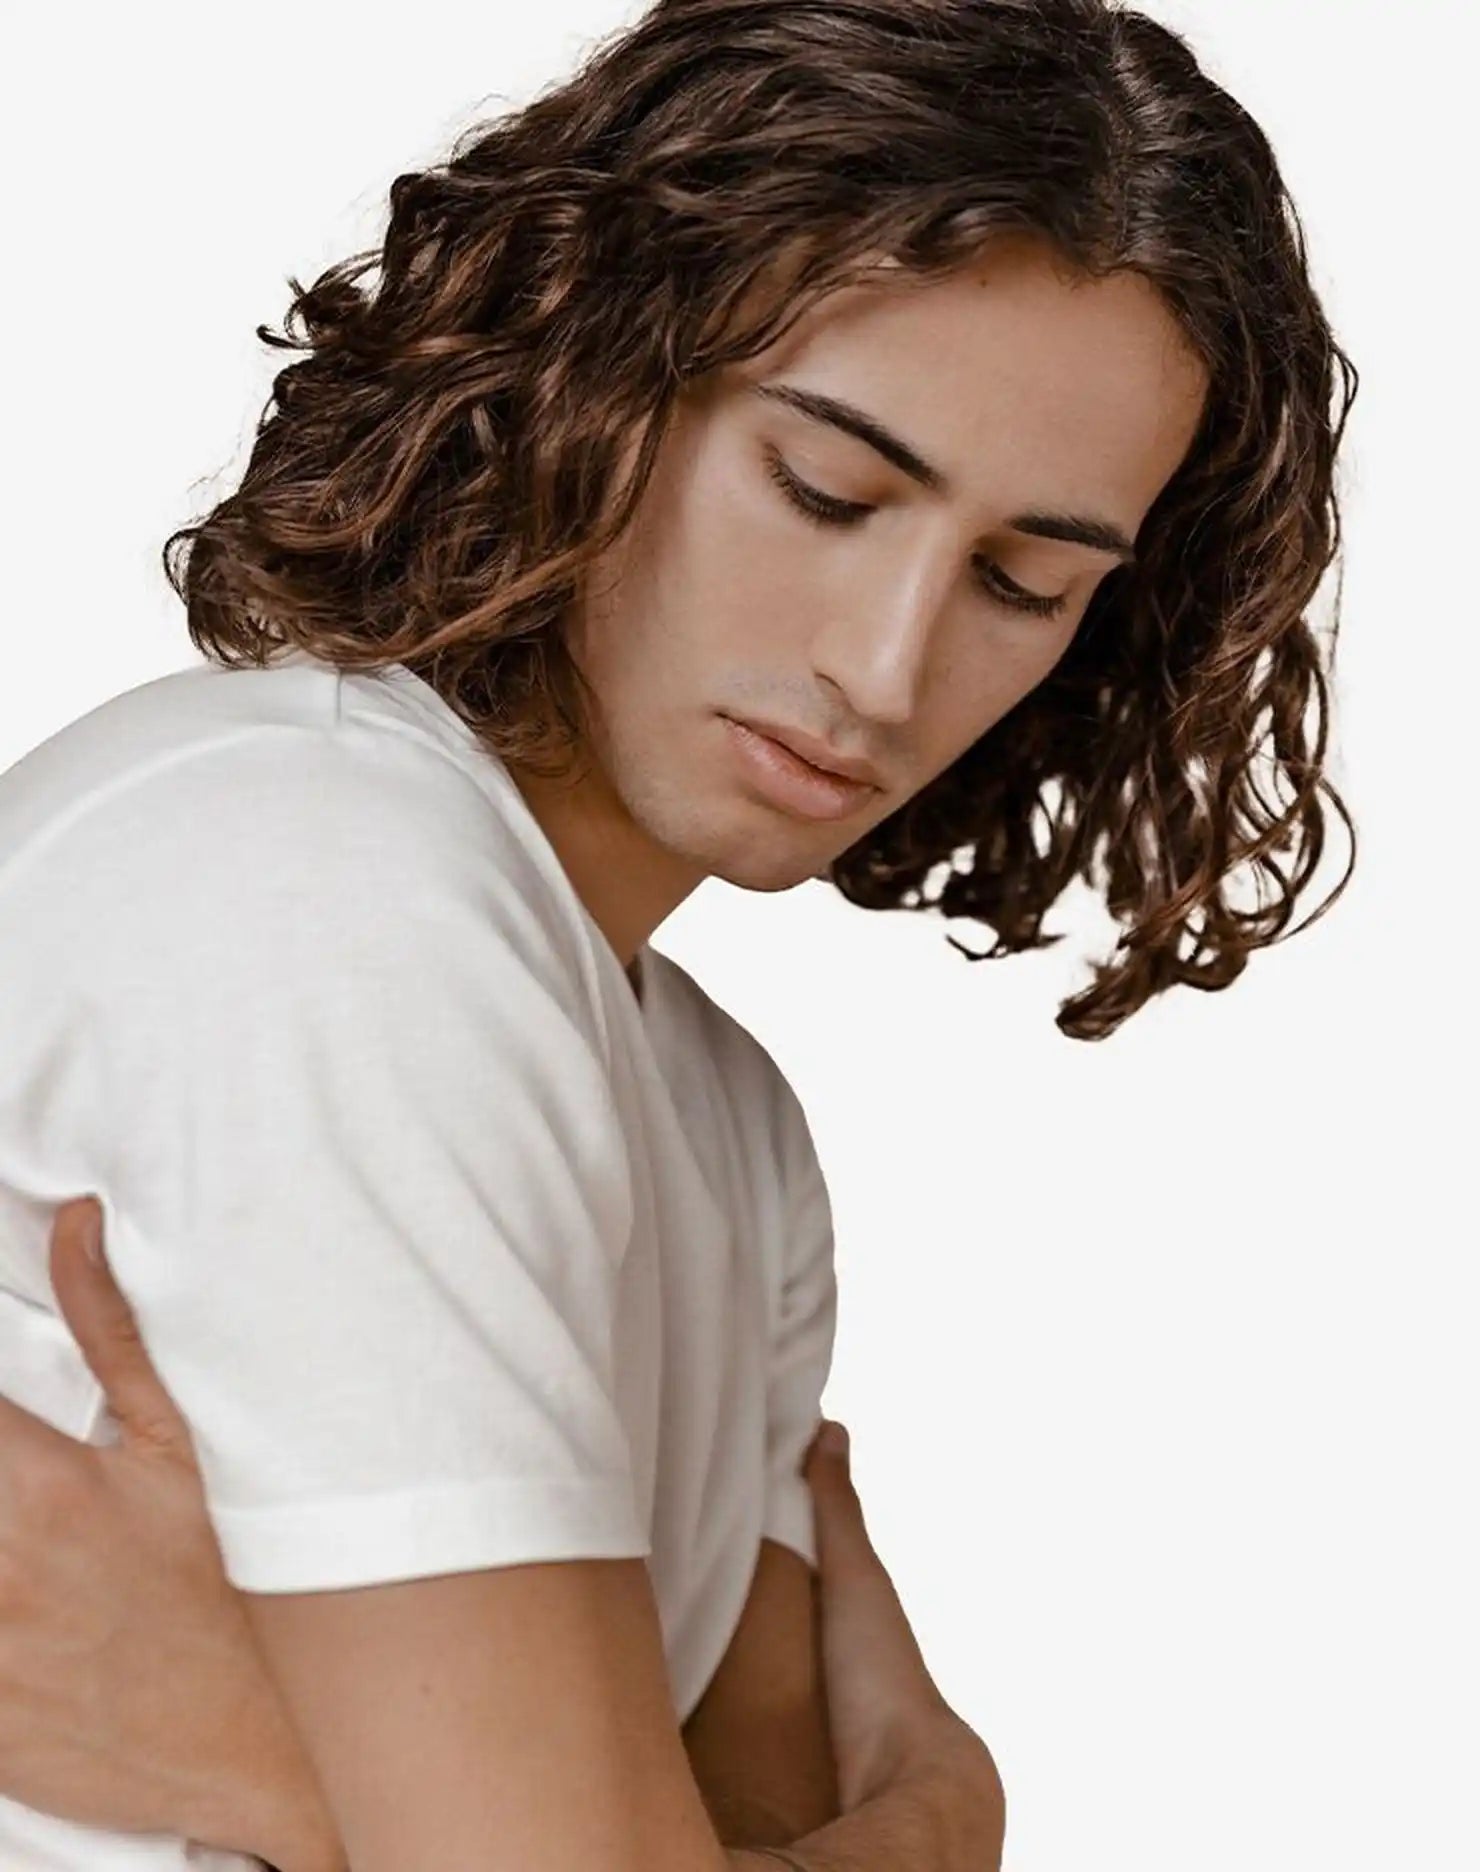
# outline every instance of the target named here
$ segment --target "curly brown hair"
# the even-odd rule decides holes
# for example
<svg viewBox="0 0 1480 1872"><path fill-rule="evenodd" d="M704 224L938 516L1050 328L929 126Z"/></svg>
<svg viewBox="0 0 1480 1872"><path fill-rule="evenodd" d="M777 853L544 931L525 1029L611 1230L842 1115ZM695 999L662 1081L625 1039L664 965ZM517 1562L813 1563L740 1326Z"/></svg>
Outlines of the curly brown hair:
<svg viewBox="0 0 1480 1872"><path fill-rule="evenodd" d="M1347 870L1307 923L1345 888L1356 854L1351 817L1324 773L1329 683L1306 610L1340 542L1333 468L1358 376L1330 329L1308 275L1304 236L1266 136L1170 29L1104 0L660 0L637 23L596 45L570 79L458 139L444 164L395 178L383 246L342 260L295 294L281 334L259 325L262 342L305 353L277 374L240 487L162 549L195 646L220 663L264 665L286 647L361 671L400 662L424 677L492 751L535 766L579 748L585 687L561 628L588 566L633 517L676 396L699 376L761 351L821 294L860 278L881 254L923 281L962 266L998 231L1034 230L1090 278L1129 268L1155 284L1209 371L1210 387L1198 436L1142 525L1136 564L1107 574L1053 672L942 773L821 873L856 905L972 917L995 932L982 960L1048 944L1043 917L1076 877L1095 887L1124 933L1056 1022L1070 1038L1101 1038L1168 985L1228 986L1257 947L1279 940L1324 848L1324 794L1352 836ZM1231 890L1241 875L1274 881L1273 901L1237 908Z"/></svg>

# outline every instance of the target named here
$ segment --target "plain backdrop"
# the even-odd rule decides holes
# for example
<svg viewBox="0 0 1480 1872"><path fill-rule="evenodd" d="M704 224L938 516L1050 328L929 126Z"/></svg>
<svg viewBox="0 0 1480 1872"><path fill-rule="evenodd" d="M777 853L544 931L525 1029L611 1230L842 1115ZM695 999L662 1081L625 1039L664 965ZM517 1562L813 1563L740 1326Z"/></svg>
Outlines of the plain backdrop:
<svg viewBox="0 0 1480 1872"><path fill-rule="evenodd" d="M856 910L820 881L770 897L707 883L657 937L768 1045L803 1095L833 1191L842 1303L827 1409L851 1425L868 1522L946 1696L991 1744L1009 1791L1008 1872L1372 1872L1397 1865L1458 1872L1480 1868L1474 1226L1472 1217L1475 682L1474 300L1463 284L1473 232L1473 14L1469 6L1341 0L1150 0L1270 133L1304 220L1320 292L1363 377L1343 472L1346 537L1333 772L1359 824L1358 869L1336 908L1216 995L1176 989L1099 1045L1066 1041L1051 1018L1112 932L1082 893L1051 920L1064 942L1036 956L973 965L945 941L986 946L976 926ZM0 669L0 767L110 694L198 660L158 563L162 539L234 485L277 362L253 334L287 307L287 283L379 238L392 176L437 160L466 123L520 101L639 9L609 0L551 0L527 13L429 0L377 31L360 9L299 0L289 14L180 5L31 9L11 23L4 113L5 590ZM1339 825L1310 908L1346 859Z"/></svg>

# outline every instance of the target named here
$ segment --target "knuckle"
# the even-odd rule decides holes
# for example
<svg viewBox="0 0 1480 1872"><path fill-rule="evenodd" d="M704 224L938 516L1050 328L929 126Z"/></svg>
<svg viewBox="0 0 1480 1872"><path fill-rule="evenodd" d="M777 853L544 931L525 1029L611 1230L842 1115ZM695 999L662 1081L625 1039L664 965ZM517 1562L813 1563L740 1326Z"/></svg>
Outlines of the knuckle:
<svg viewBox="0 0 1480 1872"><path fill-rule="evenodd" d="M173 1417L162 1413L136 1416L131 1421L131 1432L136 1445L156 1460L190 1468L194 1462L193 1451L188 1437Z"/></svg>
<svg viewBox="0 0 1480 1872"><path fill-rule="evenodd" d="M127 1347L132 1356L148 1358L137 1319L132 1309L120 1295L113 1304L109 1318L109 1336L117 1343Z"/></svg>

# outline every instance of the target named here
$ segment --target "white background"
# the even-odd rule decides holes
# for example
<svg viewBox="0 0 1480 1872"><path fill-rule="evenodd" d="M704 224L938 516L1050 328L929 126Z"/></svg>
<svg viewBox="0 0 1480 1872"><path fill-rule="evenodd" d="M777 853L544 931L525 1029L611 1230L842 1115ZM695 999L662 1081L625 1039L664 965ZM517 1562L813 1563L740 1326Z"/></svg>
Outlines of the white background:
<svg viewBox="0 0 1480 1872"><path fill-rule="evenodd" d="M820 882L772 897L706 884L657 938L768 1044L803 1094L834 1193L842 1303L829 1410L850 1423L868 1522L947 1697L990 1743L1009 1790L1008 1872L1477 1871L1477 1691L1473 1152L1475 524L1474 296L1461 284L1473 239L1473 11L1466 5L1308 0L1153 0L1270 133L1302 213L1327 310L1363 375L1344 472L1346 552L1334 773L1359 824L1359 866L1334 911L1216 995L1174 990L1101 1045L1065 1041L1051 1018L1110 932L1084 897L1063 905L1064 944L1042 955L972 966L944 938L984 947L973 925L855 910ZM0 766L116 691L197 660L157 561L160 542L232 486L277 364L252 333L286 308L286 283L378 238L390 178L436 159L464 123L526 97L636 10L603 0L549 0L527 17L430 0L379 33L359 9L303 0L277 25L241 8L28 9L0 123L5 163L6 548ZM1320 887L1346 859L1338 826Z"/></svg>

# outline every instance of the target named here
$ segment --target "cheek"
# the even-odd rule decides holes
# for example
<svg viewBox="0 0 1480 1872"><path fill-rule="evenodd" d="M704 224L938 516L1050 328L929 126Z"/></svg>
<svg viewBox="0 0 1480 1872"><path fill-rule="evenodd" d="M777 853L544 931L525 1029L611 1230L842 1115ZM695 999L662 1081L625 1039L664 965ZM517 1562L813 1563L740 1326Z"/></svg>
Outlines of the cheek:
<svg viewBox="0 0 1480 1872"><path fill-rule="evenodd" d="M1028 617L1018 618L984 610L952 624L933 668L922 710L928 721L927 738L935 748L947 750L942 766L974 742L1052 673L1073 640L1075 625Z"/></svg>
<svg viewBox="0 0 1480 1872"><path fill-rule="evenodd" d="M633 531L596 579L602 600L590 608L580 637L582 661L596 691L617 715L655 720L667 711L734 697L753 673L773 675L794 668L808 618L818 614L817 555L800 528L788 528L727 451L695 449L669 463L665 475L651 483Z"/></svg>
<svg viewBox="0 0 1480 1872"><path fill-rule="evenodd" d="M793 659L826 593L826 557L812 531L784 509L780 495L766 482L763 471L737 447L698 461L667 533L662 601L666 610L680 603L691 618L685 632L736 649L789 645Z"/></svg>

